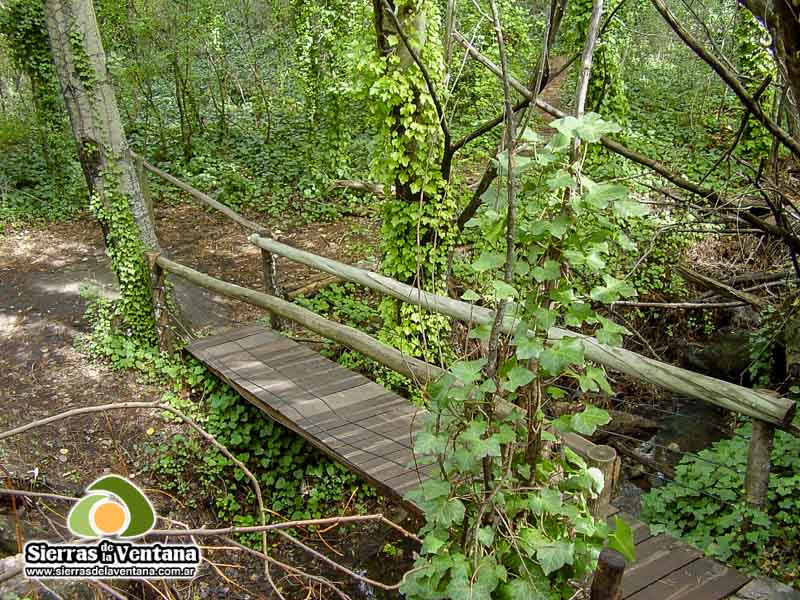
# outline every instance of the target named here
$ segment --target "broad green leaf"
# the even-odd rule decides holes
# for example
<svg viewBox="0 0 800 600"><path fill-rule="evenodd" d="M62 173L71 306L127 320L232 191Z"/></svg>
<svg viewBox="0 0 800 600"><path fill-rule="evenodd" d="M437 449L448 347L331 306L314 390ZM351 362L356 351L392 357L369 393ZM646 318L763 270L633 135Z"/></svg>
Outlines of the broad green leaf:
<svg viewBox="0 0 800 600"><path fill-rule="evenodd" d="M450 370L453 375L459 380L465 384L469 385L477 381L481 376L481 372L487 361L484 358L468 361L457 361L451 365Z"/></svg>
<svg viewBox="0 0 800 600"><path fill-rule="evenodd" d="M535 336L530 336L526 333L515 337L514 342L516 349L516 357L521 360L536 359L544 349L544 345L542 339Z"/></svg>
<svg viewBox="0 0 800 600"><path fill-rule="evenodd" d="M482 544L487 547L491 546L494 540L495 536L493 528L489 527L482 527L478 529L477 537L478 541Z"/></svg>
<svg viewBox="0 0 800 600"><path fill-rule="evenodd" d="M650 213L649 208L647 205L635 200L623 199L615 202L613 207L615 212L621 217L625 218L628 217L642 217Z"/></svg>
<svg viewBox="0 0 800 600"><path fill-rule="evenodd" d="M422 547L423 554L436 554L447 542L447 538L443 539L437 536L436 531L425 536Z"/></svg>
<svg viewBox="0 0 800 600"><path fill-rule="evenodd" d="M584 352L583 345L579 338L568 337L557 341L545 350L539 357L540 364L547 373L554 376L560 375L569 365L583 362Z"/></svg>
<svg viewBox="0 0 800 600"><path fill-rule="evenodd" d="M551 190L555 190L568 187L574 187L577 183L571 175L565 171L559 171L545 182Z"/></svg>
<svg viewBox="0 0 800 600"><path fill-rule="evenodd" d="M480 295L473 290L467 290L462 294L461 299L468 302L474 302L480 299Z"/></svg>
<svg viewBox="0 0 800 600"><path fill-rule="evenodd" d="M602 326L602 328L596 331L595 335L600 342L611 346L620 346L623 340L622 335L628 335L631 333L628 329L604 317L597 316L597 320Z"/></svg>
<svg viewBox="0 0 800 600"><path fill-rule="evenodd" d="M507 380L503 384L503 389L512 392L516 391L519 388L529 384L535 378L535 374L527 368L516 366L509 371Z"/></svg>
<svg viewBox="0 0 800 600"><path fill-rule="evenodd" d="M584 197L584 201L597 209L603 209L607 207L610 202L622 200L628 197L629 191L627 187L617 184L595 184Z"/></svg>
<svg viewBox="0 0 800 600"><path fill-rule="evenodd" d="M597 427L609 423L611 419L607 412L592 405L588 405L585 410L579 413L572 415L571 420L571 425L574 431L582 435L590 435L594 434Z"/></svg>
<svg viewBox="0 0 800 600"><path fill-rule="evenodd" d="M561 540L560 540L538 547L536 551L536 557L546 576L550 574L564 566L573 564L574 550L574 544Z"/></svg>
<svg viewBox="0 0 800 600"><path fill-rule="evenodd" d="M557 313L550 309L543 307L538 307L533 311L533 315L536 321L537 327L546 332L556 323L557 317Z"/></svg>
<svg viewBox="0 0 800 600"><path fill-rule="evenodd" d="M634 562L636 557L634 540L631 528L628 523L616 516L614 522L614 531L609 534L608 541L609 547L618 551L630 562Z"/></svg>
<svg viewBox="0 0 800 600"><path fill-rule="evenodd" d="M479 272L482 272L498 268L505 263L505 257L503 254L494 252L482 252L479 258L472 265L473 269Z"/></svg>
<svg viewBox="0 0 800 600"><path fill-rule="evenodd" d="M443 500L441 501L437 511L427 514L431 519L445 527L448 527L456 523L460 524L463 519L465 512L465 508L461 500L457 499Z"/></svg>
<svg viewBox="0 0 800 600"><path fill-rule="evenodd" d="M416 437L414 446L416 453L427 455L437 455L443 453L447 447L448 439L447 434L435 434L427 430L423 430Z"/></svg>
<svg viewBox="0 0 800 600"><path fill-rule="evenodd" d="M590 112L583 115L580 120L575 129L576 134L583 140L590 143L594 143L599 142L601 137L610 133L615 133L621 131L621 127L617 123L604 120L597 112Z"/></svg>
<svg viewBox="0 0 800 600"><path fill-rule="evenodd" d="M624 280L619 280L607 274L603 274L603 278L606 285L596 287L592 289L590 295L593 300L605 303L613 303L621 297L627 298L637 295L636 289Z"/></svg>
<svg viewBox="0 0 800 600"><path fill-rule="evenodd" d="M558 514L562 506L562 494L558 490L552 489L544 489L530 496L529 502L530 507L534 514L538 515L547 514Z"/></svg>
<svg viewBox="0 0 800 600"><path fill-rule="evenodd" d="M552 121L549 125L564 136L570 139L574 136L576 129L580 126L580 122L574 116L568 115L568 116Z"/></svg>
<svg viewBox="0 0 800 600"><path fill-rule="evenodd" d="M492 285L496 299L512 299L518 297L518 293L516 289L509 284L495 279L492 283Z"/></svg>
<svg viewBox="0 0 800 600"><path fill-rule="evenodd" d="M561 273L561 265L557 261L551 260L546 260L543 266L537 266L532 270L532 274L537 282L541 282L560 279Z"/></svg>

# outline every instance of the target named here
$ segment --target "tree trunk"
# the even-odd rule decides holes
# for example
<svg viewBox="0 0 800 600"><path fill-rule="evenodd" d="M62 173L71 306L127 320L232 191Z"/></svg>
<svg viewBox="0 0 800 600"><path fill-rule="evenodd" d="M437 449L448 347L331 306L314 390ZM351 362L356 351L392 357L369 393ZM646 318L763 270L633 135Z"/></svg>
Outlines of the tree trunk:
<svg viewBox="0 0 800 600"><path fill-rule="evenodd" d="M90 206L102 224L107 248L120 285L121 295L120 306L122 315L130 335L153 338L153 309L149 281L149 272L144 254L147 249L158 250L158 240L145 203L121 121L114 90L107 71L105 55L99 33L92 0L45 0L45 15L54 63L70 118L80 160L90 194Z"/></svg>

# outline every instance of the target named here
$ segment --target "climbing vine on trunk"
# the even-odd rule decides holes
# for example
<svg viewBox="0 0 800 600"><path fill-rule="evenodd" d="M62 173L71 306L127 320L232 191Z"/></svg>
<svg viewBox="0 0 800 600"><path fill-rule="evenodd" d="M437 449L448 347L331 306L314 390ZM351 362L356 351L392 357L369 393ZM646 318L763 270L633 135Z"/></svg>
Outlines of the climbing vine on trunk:
<svg viewBox="0 0 800 600"><path fill-rule="evenodd" d="M445 144L442 125L429 85L413 53L427 69L431 84L439 86L445 72L441 42L441 17L435 1L402 0L391 4L382 0L373 0L379 53L376 60L362 64L373 80L369 90L370 102L379 131L379 143L371 167L376 179L395 189L394 195L383 204L381 230L382 272L403 282L416 282L432 290L442 291L447 265L447 254L454 237L453 221L457 207L448 190L449 168L443 165ZM437 355L448 330L447 321L441 317L422 313L419 309L388 301L384 305L385 324L384 333L386 340L414 356ZM403 37L407 38L411 49L404 44Z"/></svg>
<svg viewBox="0 0 800 600"><path fill-rule="evenodd" d="M117 309L123 331L132 337L147 342L153 342L155 337L149 270L145 257L145 250L158 248L154 225L146 208L117 108L116 98L106 67L105 58L92 3L86 0L48 0L45 5L45 14L53 61L69 114L81 164L90 194L90 209L100 222L103 229L107 251L119 283L120 293Z"/></svg>

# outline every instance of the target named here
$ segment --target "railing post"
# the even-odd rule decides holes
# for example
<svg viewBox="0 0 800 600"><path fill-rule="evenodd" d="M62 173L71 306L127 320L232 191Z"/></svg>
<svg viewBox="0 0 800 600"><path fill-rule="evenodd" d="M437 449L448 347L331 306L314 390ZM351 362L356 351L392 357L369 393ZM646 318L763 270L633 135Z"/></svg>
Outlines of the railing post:
<svg viewBox="0 0 800 600"><path fill-rule="evenodd" d="M161 350L171 352L174 348L175 337L168 323L166 280L166 273L157 262L161 253L155 252L148 252L147 257L150 269L151 277L151 286L153 299L155 324Z"/></svg>
<svg viewBox="0 0 800 600"><path fill-rule="evenodd" d="M590 600L621 600L623 591L622 581L626 565L625 558L617 551L610 548L604 548L600 554L596 571L591 585Z"/></svg>
<svg viewBox="0 0 800 600"><path fill-rule="evenodd" d="M608 513L613 492L619 473L619 461L617 453L613 447L606 445L595 445L588 449L586 458L588 466L597 468L602 472L604 479L604 486L597 498L590 501L589 506L592 515L597 518L603 518Z"/></svg>
<svg viewBox="0 0 800 600"><path fill-rule="evenodd" d="M761 508L766 503L771 465L771 453L773 445L775 429L772 425L760 420L752 419L752 435L749 447L747 469L745 481L745 498L747 503L757 508Z"/></svg>
<svg viewBox="0 0 800 600"><path fill-rule="evenodd" d="M282 298L282 291L277 281L277 268L275 256L265 249L261 249L262 265L265 289L268 294L275 297ZM281 320L276 313L270 311L270 324L272 328L277 331L281 330L283 325Z"/></svg>

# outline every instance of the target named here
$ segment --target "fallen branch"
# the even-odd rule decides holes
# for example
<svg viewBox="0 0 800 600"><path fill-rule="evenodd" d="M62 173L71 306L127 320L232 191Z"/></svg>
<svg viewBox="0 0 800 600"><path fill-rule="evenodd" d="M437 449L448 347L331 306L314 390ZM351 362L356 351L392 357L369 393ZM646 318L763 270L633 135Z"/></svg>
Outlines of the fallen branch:
<svg viewBox="0 0 800 600"><path fill-rule="evenodd" d="M625 301L618 301L613 303L609 306L621 306L649 308L687 309L729 308L733 308L746 306L746 303L740 302L674 302L647 302Z"/></svg>
<svg viewBox="0 0 800 600"><path fill-rule="evenodd" d="M329 188L331 190L341 188L367 192L371 193L381 198L384 198L386 194L385 185L375 183L356 180L334 180Z"/></svg>
<svg viewBox="0 0 800 600"><path fill-rule="evenodd" d="M694 271L683 265L677 265L677 272L687 279L701 285L716 291L721 294L734 298L744 303L749 304L757 308L762 309L766 307L769 303L756 296L736 289L705 275L698 272Z"/></svg>

